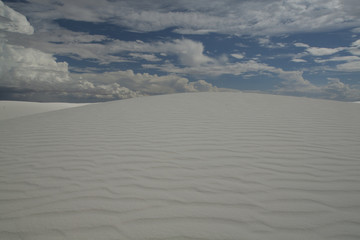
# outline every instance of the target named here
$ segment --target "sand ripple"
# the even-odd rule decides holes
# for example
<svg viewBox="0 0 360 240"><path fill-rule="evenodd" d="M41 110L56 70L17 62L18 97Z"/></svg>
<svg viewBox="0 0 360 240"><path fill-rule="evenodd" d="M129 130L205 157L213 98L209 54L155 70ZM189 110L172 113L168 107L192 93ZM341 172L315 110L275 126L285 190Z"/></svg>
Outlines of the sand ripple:
<svg viewBox="0 0 360 240"><path fill-rule="evenodd" d="M135 239L235 239L360 239L360 105L356 104L288 97L238 93L205 93L201 94L183 94L138 98L92 105L1 121L0 130L0 239L38 240L45 239Z"/></svg>

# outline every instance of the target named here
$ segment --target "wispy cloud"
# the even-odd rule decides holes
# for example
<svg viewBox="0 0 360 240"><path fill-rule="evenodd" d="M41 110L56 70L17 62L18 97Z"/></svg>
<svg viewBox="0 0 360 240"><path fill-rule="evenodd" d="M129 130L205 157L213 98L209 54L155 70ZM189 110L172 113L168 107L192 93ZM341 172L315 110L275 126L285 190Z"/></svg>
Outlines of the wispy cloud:
<svg viewBox="0 0 360 240"><path fill-rule="evenodd" d="M312 47L307 44L301 43L295 43L294 46L301 48L305 48L307 54L316 57L322 57L320 58L314 58L314 62L318 63L337 62L346 62L344 63L339 63L335 68L330 70L336 71L355 72L360 72L360 40L355 40L350 46L333 48L326 48ZM336 54L342 52L347 52L351 55L341 56L337 56ZM291 61L297 62L299 61L293 60Z"/></svg>
<svg viewBox="0 0 360 240"><path fill-rule="evenodd" d="M360 60L356 60L358 61L353 61L337 65L337 70L351 72L360 72Z"/></svg>
<svg viewBox="0 0 360 240"><path fill-rule="evenodd" d="M134 53L130 53L129 55L134 58L141 59L151 62L157 62L162 60L155 55L153 54L148 54Z"/></svg>
<svg viewBox="0 0 360 240"><path fill-rule="evenodd" d="M306 60L299 58L294 58L290 61L294 62L301 63L308 62Z"/></svg>
<svg viewBox="0 0 360 240"><path fill-rule="evenodd" d="M315 59L315 62L319 63L334 62L344 62L359 61L360 59L360 57L356 56L335 56L337 57L333 57L326 59Z"/></svg>
<svg viewBox="0 0 360 240"><path fill-rule="evenodd" d="M233 53L235 54L231 54L231 56L237 59L243 59L245 56L243 54L237 53Z"/></svg>
<svg viewBox="0 0 360 240"><path fill-rule="evenodd" d="M227 0L223 1L207 0L200 0L193 3L186 0L180 0L171 4L161 1L145 1L141 0L131 1L107 1L103 0L73 1L63 0L55 4L51 2L41 2L29 0L36 8L42 9L42 11L31 11L25 3L22 10L33 19L51 20L61 18L94 22L102 22L109 21L129 28L135 31L147 32L159 30L171 27L176 27L180 33L202 34L210 32L233 34L269 35L281 33L318 30L331 28L336 29L341 26L355 27L359 25L359 19L356 11L358 2L349 0L315 0L310 2L301 0L287 1L265 1L261 0L255 1L244 0L240 1ZM118 11L115 9L123 9Z"/></svg>
<svg viewBox="0 0 360 240"><path fill-rule="evenodd" d="M323 48L315 47L311 47L306 50L312 55L315 56L322 56L331 55L341 51L345 49L343 48Z"/></svg>
<svg viewBox="0 0 360 240"><path fill-rule="evenodd" d="M341 51L345 50L347 48L342 47L334 48L325 48L315 47L311 47L307 44L301 43L295 43L294 45L297 47L306 48L307 53L314 56L321 56L332 55Z"/></svg>

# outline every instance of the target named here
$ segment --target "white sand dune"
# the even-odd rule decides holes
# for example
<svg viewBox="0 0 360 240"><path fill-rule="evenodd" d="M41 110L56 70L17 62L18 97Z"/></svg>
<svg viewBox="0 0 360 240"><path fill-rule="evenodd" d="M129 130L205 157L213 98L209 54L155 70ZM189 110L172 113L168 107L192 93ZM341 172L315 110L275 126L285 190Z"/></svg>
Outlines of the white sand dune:
<svg viewBox="0 0 360 240"><path fill-rule="evenodd" d="M88 105L85 103L86 104L70 103L43 103L35 102L13 101L0 101L0 120L8 119L35 114L45 112L58 110L67 108L76 107L84 105Z"/></svg>
<svg viewBox="0 0 360 240"><path fill-rule="evenodd" d="M315 239L360 239L360 104L280 96L238 93L193 93L136 98L127 100L91 105L7 120L0 121L0 239L43 240L74 239L78 240L153 239L218 239L274 240Z"/></svg>

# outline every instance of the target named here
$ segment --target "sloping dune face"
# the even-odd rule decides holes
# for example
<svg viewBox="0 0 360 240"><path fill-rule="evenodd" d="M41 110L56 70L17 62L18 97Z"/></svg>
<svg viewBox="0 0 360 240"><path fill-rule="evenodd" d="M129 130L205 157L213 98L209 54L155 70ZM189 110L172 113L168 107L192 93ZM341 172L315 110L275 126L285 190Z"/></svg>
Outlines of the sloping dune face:
<svg viewBox="0 0 360 240"><path fill-rule="evenodd" d="M0 101L0 120L5 120L23 116L35 114L45 112L58 110L67 108L76 107L84 105L88 105L86 104L70 103L43 103L33 102L11 101Z"/></svg>
<svg viewBox="0 0 360 240"><path fill-rule="evenodd" d="M278 96L238 93L195 93L137 98L80 107L2 121L0 127L0 239L42 240L63 239L109 240L122 239L235 239L271 239L275 240L302 239L360 239L360 105L356 104Z"/></svg>

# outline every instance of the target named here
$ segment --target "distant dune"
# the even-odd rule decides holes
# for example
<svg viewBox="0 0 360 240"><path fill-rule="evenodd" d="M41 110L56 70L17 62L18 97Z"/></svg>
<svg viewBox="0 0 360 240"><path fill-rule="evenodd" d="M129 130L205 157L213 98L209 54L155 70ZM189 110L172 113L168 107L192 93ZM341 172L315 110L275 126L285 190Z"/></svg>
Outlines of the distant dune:
<svg viewBox="0 0 360 240"><path fill-rule="evenodd" d="M91 105L0 121L0 239L19 240L81 240L158 239L165 240L196 239L207 240L244 239L248 240L341 239L360 239L360 104L248 93L189 93L137 98Z"/></svg>
<svg viewBox="0 0 360 240"><path fill-rule="evenodd" d="M14 101L0 101L0 120L9 119L33 114L62 109L73 107L79 107L77 106L88 105L86 104L62 103L40 103L36 102Z"/></svg>

